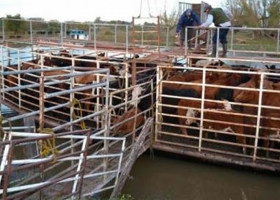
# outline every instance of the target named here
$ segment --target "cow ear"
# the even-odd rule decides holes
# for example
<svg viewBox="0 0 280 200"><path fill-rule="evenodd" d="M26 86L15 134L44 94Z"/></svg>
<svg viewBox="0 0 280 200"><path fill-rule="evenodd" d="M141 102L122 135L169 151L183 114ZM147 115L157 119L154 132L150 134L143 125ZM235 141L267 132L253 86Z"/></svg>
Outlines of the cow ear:
<svg viewBox="0 0 280 200"><path fill-rule="evenodd" d="M200 117L201 116L201 112L199 110L195 110L195 117Z"/></svg>
<svg viewBox="0 0 280 200"><path fill-rule="evenodd" d="M263 88L268 89L273 89L274 87L273 82L268 80L269 79L264 79L263 86Z"/></svg>
<svg viewBox="0 0 280 200"><path fill-rule="evenodd" d="M260 76L259 75L255 75L254 78L256 85L257 88L261 87L260 86Z"/></svg>
<svg viewBox="0 0 280 200"><path fill-rule="evenodd" d="M243 74L235 73L234 74L233 78L234 76L236 81L237 80L241 79L242 75Z"/></svg>
<svg viewBox="0 0 280 200"><path fill-rule="evenodd" d="M112 116L111 118L111 122L112 124L116 124L118 121L120 117L121 116Z"/></svg>
<svg viewBox="0 0 280 200"><path fill-rule="evenodd" d="M215 81L217 79L221 76L221 73L219 72L212 72L211 79L211 81Z"/></svg>

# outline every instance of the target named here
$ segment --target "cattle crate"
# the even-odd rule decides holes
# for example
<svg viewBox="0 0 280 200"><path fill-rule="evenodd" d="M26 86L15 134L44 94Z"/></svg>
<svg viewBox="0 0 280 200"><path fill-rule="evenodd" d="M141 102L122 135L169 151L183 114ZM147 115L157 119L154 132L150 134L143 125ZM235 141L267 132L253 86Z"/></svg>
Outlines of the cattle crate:
<svg viewBox="0 0 280 200"><path fill-rule="evenodd" d="M207 160L274 171L279 171L280 167L279 162L280 151L279 147L279 122L280 118L279 111L279 76L278 69L268 69L269 64L265 63L262 69L241 65L234 65L218 64L212 60L208 61L208 65L203 67L193 65L182 70L182 67L173 67L174 72L172 76L168 78L164 78L164 73L166 70L166 66L162 65L158 67L159 73L156 103L155 148L161 150L202 158Z"/></svg>

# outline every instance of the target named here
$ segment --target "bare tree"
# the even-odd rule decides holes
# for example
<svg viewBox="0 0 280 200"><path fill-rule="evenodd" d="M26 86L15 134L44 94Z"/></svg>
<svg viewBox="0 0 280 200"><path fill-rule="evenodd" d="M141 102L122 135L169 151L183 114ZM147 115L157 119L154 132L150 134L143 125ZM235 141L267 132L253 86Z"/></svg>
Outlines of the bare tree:
<svg viewBox="0 0 280 200"><path fill-rule="evenodd" d="M224 0L223 4L223 8L224 7L228 9L233 13L235 20L234 19L234 24L235 26L239 26L246 25L252 27L279 27L280 8L280 4L279 0Z"/></svg>
<svg viewBox="0 0 280 200"><path fill-rule="evenodd" d="M269 5L267 9L268 17L267 22L267 26L270 27L280 27L280 4L279 0L271 0Z"/></svg>
<svg viewBox="0 0 280 200"><path fill-rule="evenodd" d="M169 31L173 30L176 26L179 15L179 13L178 9L174 8L169 12L167 10L166 5L164 8L164 11L160 13L160 23L164 25L165 26L169 27Z"/></svg>

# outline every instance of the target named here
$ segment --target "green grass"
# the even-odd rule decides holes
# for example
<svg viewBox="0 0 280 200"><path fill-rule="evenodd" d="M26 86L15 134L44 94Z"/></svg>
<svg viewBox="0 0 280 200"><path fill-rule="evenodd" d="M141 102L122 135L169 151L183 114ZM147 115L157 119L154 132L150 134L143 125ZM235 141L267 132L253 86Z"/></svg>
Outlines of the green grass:
<svg viewBox="0 0 280 200"><path fill-rule="evenodd" d="M277 48L277 43L274 39L267 36L261 35L258 33L253 34L253 32L252 31L244 32L238 31L233 34L233 46L232 46L234 50L239 50L258 51L269 51L276 52ZM231 38L232 36L230 32L228 35L228 39L229 45L231 42Z"/></svg>

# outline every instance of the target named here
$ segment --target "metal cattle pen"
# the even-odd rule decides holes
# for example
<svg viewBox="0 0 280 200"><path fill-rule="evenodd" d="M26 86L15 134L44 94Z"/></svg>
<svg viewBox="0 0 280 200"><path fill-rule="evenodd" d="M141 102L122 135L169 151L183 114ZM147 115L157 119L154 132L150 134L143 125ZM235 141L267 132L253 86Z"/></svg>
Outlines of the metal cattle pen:
<svg viewBox="0 0 280 200"><path fill-rule="evenodd" d="M199 73L202 77L206 77L206 73L237 74L252 75L257 75L261 77L261 83L259 88L249 88L238 86L218 85L214 83L207 83L205 78L199 83L180 81L170 81L162 79L166 70L166 65L159 66L157 96L158 101L156 107L155 143L153 145L155 149L196 157L213 162L232 164L239 166L250 167L261 170L276 171L280 170L280 162L279 158L280 154L279 145L279 131L278 127L267 127L259 122L266 117L262 114L262 110L269 109L279 112L279 107L266 105L262 105L262 93L280 94L278 89L265 88L263 83L269 76L279 80L279 74L266 71L245 69L237 70L233 67L225 66L217 66L211 65L209 61L207 66L201 67L195 66L186 68L186 72L180 72L181 75L193 72ZM230 101L229 103L233 110L228 113L224 107L218 109L203 107L208 102L224 104L222 100L214 99L209 99L205 97L205 92L214 88L236 90L254 91L259 92L259 100L257 104L247 103L241 103ZM200 87L202 92L199 98L176 95L165 94L163 91L169 88L178 88L180 85ZM244 128L256 128L255 132L251 135L245 131L239 132L234 132L231 130L219 130L212 127L206 127L202 124L207 124L210 122L217 124L226 124L229 126L239 126ZM202 114L199 116L178 115L177 109L194 109ZM238 124L232 119L238 117L256 118L255 124L247 124L244 122ZM254 107L259 111L255 114L245 113L244 112L235 110L237 106L246 107ZM228 119L222 118L218 120L207 118L201 113L211 113L218 116L226 112ZM174 102L181 101L185 99L189 102L199 102L199 107L193 107L189 104L182 107ZM184 118L185 121L190 120L195 120L198 124L187 124L183 125L178 123L178 118ZM263 147L263 140L269 140L275 146ZM244 137L247 143L241 144L237 141L237 137ZM275 130L275 135L264 135L268 130ZM188 130L188 135L183 135L180 130L183 128ZM268 118L271 120L280 121L278 116ZM241 151L244 146L251 153L245 153ZM255 141L248 144L249 140ZM178 71L183 68L177 67ZM265 155L267 151L269 156ZM261 130L263 134L260 134Z"/></svg>
<svg viewBox="0 0 280 200"><path fill-rule="evenodd" d="M125 138L114 138L98 136L93 136L90 130L72 132L58 133L55 136L49 133L9 132L5 135L4 140L1 144L4 148L4 152L1 164L1 179L3 179L3 187L0 191L3 199L12 199L19 198L35 199L51 197L55 196L57 198L92 196L94 193L114 188L116 182L112 182L119 175L123 155ZM30 142L40 145L47 141L54 142L59 145L50 147L48 154L44 156L41 154L34 154L31 158L23 157L19 159L14 158L17 154L16 152L18 148L26 149ZM94 153L89 152L94 151L89 148L90 139L96 142ZM110 146L106 147L102 145L104 139L111 143L115 142L114 147ZM15 180L10 180L10 177L17 176ZM42 151L41 147L37 147L38 151ZM120 149L115 149L117 145Z"/></svg>
<svg viewBox="0 0 280 200"><path fill-rule="evenodd" d="M86 24L89 34L88 40L69 39L66 33L67 26L74 27L78 24L56 24L60 31L52 33L22 35L18 38L10 37L3 29L3 44L1 58L1 102L17 111L18 115L4 120L6 140L1 143L6 156L2 165L1 174L5 184L1 191L2 195L32 194L36 197L44 194L49 198L59 195L75 198L81 194L88 196L112 189L117 185L118 174L127 174L124 165L129 169L132 165L125 165L127 160L133 160L151 146L155 149L191 156L218 162L274 171L279 171L279 140L275 137L265 137L257 131L253 134L230 132L203 127L207 122L203 115L193 117L187 116L178 116L177 109L185 108L171 102L191 98L163 93L163 85L168 84L178 87L178 85L196 85L184 81L170 81L166 78L175 74L181 74L195 71L204 77L203 83L197 85L205 92L207 87L238 90L238 86L228 86L208 84L205 79L207 73L251 75L259 75L263 83L267 77L278 76L279 72L255 70L272 64L279 65L279 38L273 46L261 43L252 45L250 50L245 49L246 45L236 36L239 32L251 35L259 34L259 30L255 29L231 28L229 56L223 59L224 67L211 64L221 59L217 53L215 58L207 58L211 44L212 27L209 31L209 35L205 38L205 46L201 45L199 50L169 46L169 39L162 40L162 26L145 27L134 23L132 27L132 35L127 34L130 26L115 26L95 24ZM36 168L34 176L42 181L33 178L31 185L10 188L8 178L12 173L14 163L20 165L16 170ZM153 127L148 130L148 136L140 149L133 158L129 155L139 143L135 141L145 125L136 126L137 117L146 115L155 118ZM231 106L249 106L258 108L258 114L230 113L230 117L243 116L255 118L257 123L242 126L270 130L274 127L264 127L259 123L263 117L260 108L267 109L267 105L249 105L231 101ZM111 119L120 117L140 100L148 96L153 100L149 108L121 121L117 124L113 124ZM33 131L9 131L9 121L21 120L27 117L35 118L37 123ZM12 149L29 143L31 141L37 153L20 161L12 159ZM51 148L47 157L41 158L39 147L40 141L56 141L56 148ZM33 63L29 60L45 61L45 58L71 63L67 66L52 68L41 63ZM121 137L113 133L114 127L133 121L132 132L120 133ZM105 63L124 69L122 75L110 75L108 70L99 67ZM198 121L199 126L179 125L176 121L179 117ZM195 100L201 102L201 107L196 109L201 112L208 111L203 106L206 102L221 103L223 101L206 99L202 96ZM82 75L94 75L97 79L89 84L76 82ZM139 87L152 90L147 94L143 94L135 99L132 92ZM251 90L259 92L260 96L265 92L279 92L264 88L261 83L259 88L242 88L242 90ZM96 63L96 69L86 69L74 63L78 62ZM253 140L252 144L242 144L235 141L238 136ZM277 146L267 148L262 146L264 139L275 142ZM109 29L114 29L114 34L109 34L106 41L99 42L98 38L103 34L110 33ZM251 66L254 70L235 68L237 64ZM109 85L114 79L121 80L116 88ZM189 135L184 135L180 133L180 128L189 128ZM19 40L20 45L28 45L25 49L12 47ZM59 56L60 50L69 52L70 57ZM126 37L120 39L117 33L120 28ZM150 41L145 33L157 33ZM241 151L244 146L253 154L245 154ZM198 67L196 60L203 60L207 63ZM22 64L37 67L30 69L22 69ZM96 60L87 60L82 56L95 56ZM27 32L36 26L31 20ZM220 116L224 110L211 110ZM201 44L197 37L194 41L196 47ZM67 191L62 190L61 184L67 185ZM172 108L173 112L164 112L165 108ZM275 31L279 34L278 29L269 29L263 31ZM98 184L91 185L86 182L91 181ZM53 191L52 184L59 186ZM265 151L271 155L266 158ZM167 104L163 99L170 99ZM46 162L48 167L41 167ZM37 23L47 25L44 21ZM65 165L70 167L65 171ZM54 171L56 177L51 177ZM225 124L232 124L226 120ZM41 188L47 186L46 191ZM205 131L209 132L207 138ZM24 136L24 140L18 136ZM114 104L115 99L118 103Z"/></svg>
<svg viewBox="0 0 280 200"><path fill-rule="evenodd" d="M61 49L56 47L50 48L43 48L44 52L39 53L7 47L1 47L9 52L15 54L2 54L1 77L1 103L6 105L18 112L16 116L4 118L1 122L1 126L5 127L3 133L5 137L1 144L3 156L1 167L1 176L4 184L1 193L4 198L16 198L20 195L32 199L37 199L41 197L73 197L91 196L112 190L117 182L118 176L122 171L133 148L141 127L121 137L111 134L110 118L124 113L131 104L135 104L136 99L131 99L133 90L138 86L145 88L152 87L150 77L144 74L150 69L136 71L140 77L136 80L137 85L130 86L131 81L128 72L128 64L96 60L87 60L77 57L67 58L54 55L56 51ZM93 69L73 65L64 67L49 67L41 62L33 63L33 58L38 61L42 61L47 58L75 61L92 62L96 64L97 68ZM22 131L16 132L12 131L18 123L22 124L24 118L32 118L35 122L34 132L30 132L30 127L25 127ZM101 63L107 63L123 68L124 74L119 76L109 74L109 69L100 68ZM28 149L30 143L35 144L32 148L33 155L20 155L23 159L17 160L19 146ZM16 180L10 180L21 170L34 172L25 181L25 176ZM91 75L96 78L91 84L77 83L79 77ZM143 147L136 152L136 157L148 148L151 143L145 136ZM110 84L116 78L122 80L121 84L117 83L118 87L121 85L124 89L110 88ZM23 52L28 56L29 60L21 59ZM119 104L114 105L112 100L118 98ZM26 64L29 69L21 69ZM150 136L149 126L146 133ZM86 55L98 54L92 52ZM8 184L14 183L13 188ZM118 108L119 112L112 112ZM23 131L28 128L29 131Z"/></svg>

